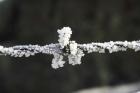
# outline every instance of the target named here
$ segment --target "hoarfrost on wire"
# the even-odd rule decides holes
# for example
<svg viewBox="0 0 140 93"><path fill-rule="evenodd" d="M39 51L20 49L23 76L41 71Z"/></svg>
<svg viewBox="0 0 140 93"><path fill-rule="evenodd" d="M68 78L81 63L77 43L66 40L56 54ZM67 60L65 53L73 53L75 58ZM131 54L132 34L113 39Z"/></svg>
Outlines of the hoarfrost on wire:
<svg viewBox="0 0 140 93"><path fill-rule="evenodd" d="M58 31L57 31L59 35L58 43L54 44L44 45L45 46L33 45L21 45L17 46L9 47L0 46L0 55L8 55L14 57L27 57L32 56L39 53L46 54L51 54L55 57L52 60L52 65L51 63L52 68L56 69L64 66L65 62L63 58L66 57L68 58L69 64L74 65L81 64L81 58L86 54L83 52L89 53L96 52L101 53L105 53L107 49L109 53L111 53L121 51L127 51L127 49L132 49L136 51L134 52L140 51L140 40L136 41L129 42L127 41L118 41L112 42L114 41L106 42L102 43L94 42L87 44L79 44L75 42L77 41L70 41L71 36L72 32L71 28L69 27L65 27L61 29L58 29Z"/></svg>
<svg viewBox="0 0 140 93"><path fill-rule="evenodd" d="M58 41L62 49L67 45L69 44L69 41L72 33L71 28L67 27L65 27L59 30L58 28L58 31L57 31L59 35L59 37Z"/></svg>
<svg viewBox="0 0 140 93"><path fill-rule="evenodd" d="M54 58L52 60L52 66L51 64L52 68L56 69L60 67L63 67L65 63L65 61L63 61L63 56L59 54L55 53L54 54Z"/></svg>

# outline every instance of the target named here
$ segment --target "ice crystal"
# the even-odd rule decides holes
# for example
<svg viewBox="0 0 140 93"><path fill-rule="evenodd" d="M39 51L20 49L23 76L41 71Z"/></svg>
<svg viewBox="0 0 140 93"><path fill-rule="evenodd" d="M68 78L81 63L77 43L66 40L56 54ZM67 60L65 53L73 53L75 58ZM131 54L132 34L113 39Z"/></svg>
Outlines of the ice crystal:
<svg viewBox="0 0 140 93"><path fill-rule="evenodd" d="M77 51L77 43L74 41L70 41L70 46L69 44L70 48L70 52L72 55L76 55Z"/></svg>
<svg viewBox="0 0 140 93"><path fill-rule="evenodd" d="M81 59L84 55L83 51L80 49L78 49L77 53L75 55L71 54L68 55L69 63L70 64L74 65L81 64Z"/></svg>
<svg viewBox="0 0 140 93"><path fill-rule="evenodd" d="M54 58L52 60L52 66L51 64L52 68L57 69L57 68L65 66L64 65L65 61L63 61L63 56L59 54L55 53L54 54Z"/></svg>
<svg viewBox="0 0 140 93"><path fill-rule="evenodd" d="M140 51L140 41L134 41L130 42L126 41L122 42L124 41L117 41L115 42L111 41L109 42L100 43L96 43L92 42L94 43L84 44L78 44L78 47L84 50L85 51L89 52L87 53L97 52L101 53L105 53L105 50L108 50L110 54L111 53L121 51L126 51L128 49L132 49L136 51Z"/></svg>
<svg viewBox="0 0 140 93"><path fill-rule="evenodd" d="M58 28L58 31L57 31L59 35L59 39L58 40L60 45L62 49L67 45L69 44L69 42L72 32L70 27L65 27L59 30Z"/></svg>

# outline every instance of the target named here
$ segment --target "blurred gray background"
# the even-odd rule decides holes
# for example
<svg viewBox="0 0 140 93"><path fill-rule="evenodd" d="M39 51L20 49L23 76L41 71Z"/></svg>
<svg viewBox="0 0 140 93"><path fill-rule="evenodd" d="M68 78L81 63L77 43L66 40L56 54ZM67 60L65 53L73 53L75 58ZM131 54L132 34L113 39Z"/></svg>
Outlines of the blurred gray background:
<svg viewBox="0 0 140 93"><path fill-rule="evenodd" d="M61 28L65 26L69 26L73 29L72 39L80 43L101 42L113 40L113 41L124 40L132 41L133 40L140 40L140 0L2 0L0 2L0 45L9 46L28 44L36 44L43 45L58 42L58 35L56 31ZM109 54L109 53L104 54L94 53L86 55L82 60L82 64L76 66L66 65L62 68L55 70L51 68L51 61L54 56L40 54L27 58L14 58L7 56L0 56L0 93L68 93L79 90L85 88L95 87L100 86L112 86L120 84L126 84L140 81L140 52L135 53L134 51L130 50L126 52L121 52Z"/></svg>

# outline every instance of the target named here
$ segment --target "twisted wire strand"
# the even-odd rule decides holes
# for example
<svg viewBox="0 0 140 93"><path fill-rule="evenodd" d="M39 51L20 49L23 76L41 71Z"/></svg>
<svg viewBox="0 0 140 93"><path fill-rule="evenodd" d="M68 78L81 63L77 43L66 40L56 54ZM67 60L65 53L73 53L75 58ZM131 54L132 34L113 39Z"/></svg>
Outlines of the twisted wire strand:
<svg viewBox="0 0 140 93"><path fill-rule="evenodd" d="M101 43L95 43L95 42L87 44L78 44L78 48L82 49L82 50L87 52L90 53L94 52L105 53L105 50L108 50L109 52L110 53L122 51L127 51L127 49L133 49L135 52L140 51L140 40L136 41L131 41L133 42L124 41L117 41L113 42L113 41Z"/></svg>
<svg viewBox="0 0 140 93"><path fill-rule="evenodd" d="M58 54L62 53L62 49L61 51L59 43L55 44L51 44L42 46L36 45L21 45L10 47L8 47L0 46L0 55L9 55L15 57L24 57L22 56L28 57L39 53L46 54L52 54L56 53ZM127 51L127 49L133 49L135 52L140 51L140 41L134 41L130 42L126 41L122 42L124 41L115 41L117 42L109 41L111 42L98 43L92 42L94 43L84 44L79 44L78 43L77 48L83 49L82 50L87 52L90 53L94 52L105 53L105 50L108 50L109 52L110 53L122 51Z"/></svg>
<svg viewBox="0 0 140 93"><path fill-rule="evenodd" d="M27 57L32 56L39 53L48 54L61 53L60 46L59 44L51 44L43 46L35 45L17 45L19 46L8 47L0 46L0 54L3 55L7 55L15 57L24 57L22 56Z"/></svg>

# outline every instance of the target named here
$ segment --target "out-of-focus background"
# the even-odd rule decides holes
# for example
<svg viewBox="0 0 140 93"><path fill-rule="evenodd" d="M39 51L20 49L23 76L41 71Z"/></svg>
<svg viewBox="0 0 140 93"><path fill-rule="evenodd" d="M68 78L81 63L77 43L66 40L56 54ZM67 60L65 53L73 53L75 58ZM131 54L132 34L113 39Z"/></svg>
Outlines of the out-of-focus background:
<svg viewBox="0 0 140 93"><path fill-rule="evenodd" d="M56 31L61 28L65 26L70 26L73 31L72 39L80 43L101 42L113 40L113 41L124 40L132 41L133 40L140 40L140 0L0 0L0 45L8 46L28 44L36 44L43 45L58 42L58 35ZM55 70L51 68L51 64L52 56L39 54L28 58L14 58L7 56L0 56L0 93L69 93L83 89L95 87L118 86L121 84L138 83L140 79L140 52L135 53L135 52L130 50L126 52L121 52L109 54L109 53L104 54L94 53L86 55L82 60L82 64L76 66L66 65L62 68Z"/></svg>

